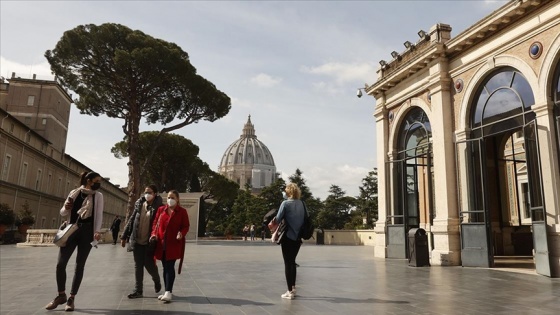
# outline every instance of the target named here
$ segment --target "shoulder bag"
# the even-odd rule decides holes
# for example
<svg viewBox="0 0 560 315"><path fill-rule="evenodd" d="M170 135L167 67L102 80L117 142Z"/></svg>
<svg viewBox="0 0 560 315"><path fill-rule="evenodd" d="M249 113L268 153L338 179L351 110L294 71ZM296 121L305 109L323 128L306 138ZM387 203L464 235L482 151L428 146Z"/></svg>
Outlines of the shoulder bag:
<svg viewBox="0 0 560 315"><path fill-rule="evenodd" d="M68 223L65 221L60 227L55 236L54 241L53 241L56 246L61 247L65 247L69 238L78 230L78 226L79 216L78 219L76 223Z"/></svg>
<svg viewBox="0 0 560 315"><path fill-rule="evenodd" d="M65 247L69 239L75 234L79 227L78 222L80 221L80 217L78 214L78 218L75 223L67 223L66 221L61 224L53 241L54 244L59 247ZM93 210L92 217L95 210L95 193L92 197L92 212ZM68 219L70 220L72 214L68 214Z"/></svg>

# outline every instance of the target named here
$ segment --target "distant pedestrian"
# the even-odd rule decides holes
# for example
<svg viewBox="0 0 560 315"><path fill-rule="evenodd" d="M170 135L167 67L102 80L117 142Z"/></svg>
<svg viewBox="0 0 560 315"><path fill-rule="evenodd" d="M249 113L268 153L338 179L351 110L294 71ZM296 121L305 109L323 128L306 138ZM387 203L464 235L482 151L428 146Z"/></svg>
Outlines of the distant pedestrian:
<svg viewBox="0 0 560 315"><path fill-rule="evenodd" d="M113 245L116 245L117 240L120 229L121 221L120 217L117 215L113 221L111 227L110 226L110 230L112 233L113 241Z"/></svg>
<svg viewBox="0 0 560 315"><path fill-rule="evenodd" d="M144 195L136 201L133 212L128 221L121 237L121 245L123 248L128 240L128 246L127 250L133 252L135 267L135 290L127 297L131 299L143 297L143 288L144 268L148 271L154 283L154 288L156 293L160 292L161 288L161 282L154 256L155 244L153 246L149 244L149 240L152 233L152 227L158 208L163 204L162 199L157 193L158 191L156 185L150 185L145 188Z"/></svg>
<svg viewBox="0 0 560 315"><path fill-rule="evenodd" d="M254 241L255 239L255 224L253 223L251 223L250 229L251 241Z"/></svg>
<svg viewBox="0 0 560 315"><path fill-rule="evenodd" d="M248 225L245 225L243 229L243 233L244 241L247 241L247 237L249 230L249 229Z"/></svg>
<svg viewBox="0 0 560 315"><path fill-rule="evenodd" d="M266 234L267 224L268 223L264 222L262 224L261 230L262 229L261 233L261 237L262 241L265 241Z"/></svg>
<svg viewBox="0 0 560 315"><path fill-rule="evenodd" d="M79 227L69 239L64 247L60 247L56 269L56 278L58 290L58 295L45 307L48 311L56 308L60 305L66 303L65 311L74 311L75 305L75 297L78 292L83 276L86 261L92 248L101 238L101 228L103 220L103 207L104 203L103 196L98 190L100 188L101 176L95 172L82 172L80 179L80 186L70 192L60 212L61 216L68 217L67 222L71 224L78 224ZM77 247L76 263L69 299L65 293L66 285L66 267L70 259Z"/></svg>
<svg viewBox="0 0 560 315"><path fill-rule="evenodd" d="M184 257L185 245L185 238L190 226L187 210L181 207L179 201L179 193L175 190L171 190L167 196L167 205L164 205L159 208L153 223L151 240L156 240L157 244L155 252L155 258L162 261L163 269L163 276L165 287L165 293L157 298L168 303L172 300L172 294L175 277L175 263L177 259L181 259L178 269L180 275Z"/></svg>
<svg viewBox="0 0 560 315"><path fill-rule="evenodd" d="M276 217L276 222L282 222L282 218L286 220L287 226L287 231L281 242L282 253L285 266L285 274L288 291L280 296L286 299L294 299L296 295L296 278L297 270L296 258L302 243L299 233L304 221L305 210L303 202L299 199L301 195L301 191L295 183L289 183L285 190L288 199L283 201Z"/></svg>

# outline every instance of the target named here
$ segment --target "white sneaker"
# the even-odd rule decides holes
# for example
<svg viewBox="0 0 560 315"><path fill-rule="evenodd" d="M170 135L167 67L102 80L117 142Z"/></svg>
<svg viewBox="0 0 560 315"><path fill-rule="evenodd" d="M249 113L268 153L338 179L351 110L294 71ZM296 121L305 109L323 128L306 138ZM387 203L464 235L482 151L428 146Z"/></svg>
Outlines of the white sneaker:
<svg viewBox="0 0 560 315"><path fill-rule="evenodd" d="M158 300L160 300L165 296L163 294L158 296Z"/></svg>
<svg viewBox="0 0 560 315"><path fill-rule="evenodd" d="M280 296L285 299L290 299L290 300L295 298L295 296L292 291L288 291Z"/></svg>
<svg viewBox="0 0 560 315"><path fill-rule="evenodd" d="M296 290L295 286L293 287L292 288L291 294L292 293L295 298L296 294Z"/></svg>
<svg viewBox="0 0 560 315"><path fill-rule="evenodd" d="M165 292L161 299L162 301L169 302L172 300L172 293L168 291L165 291Z"/></svg>

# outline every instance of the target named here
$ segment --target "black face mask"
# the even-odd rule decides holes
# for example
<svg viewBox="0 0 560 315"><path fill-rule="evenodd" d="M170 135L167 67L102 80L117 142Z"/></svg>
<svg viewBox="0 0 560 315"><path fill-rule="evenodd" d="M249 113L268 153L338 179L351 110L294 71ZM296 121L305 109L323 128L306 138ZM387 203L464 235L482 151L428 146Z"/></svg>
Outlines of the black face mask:
<svg viewBox="0 0 560 315"><path fill-rule="evenodd" d="M92 191L93 190L98 190L100 187L101 186L99 182L97 182L95 183L91 186Z"/></svg>

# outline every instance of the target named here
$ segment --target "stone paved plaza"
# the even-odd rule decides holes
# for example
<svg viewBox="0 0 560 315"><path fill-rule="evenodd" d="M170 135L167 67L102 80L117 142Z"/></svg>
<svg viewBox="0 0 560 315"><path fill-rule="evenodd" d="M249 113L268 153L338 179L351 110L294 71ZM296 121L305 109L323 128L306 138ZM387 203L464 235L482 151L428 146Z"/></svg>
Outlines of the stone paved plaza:
<svg viewBox="0 0 560 315"><path fill-rule="evenodd" d="M286 291L280 247L271 243L235 241L201 241L187 244L184 269L175 282L173 302L166 304L157 300L151 281L146 273L144 298L132 300L127 298L134 285L132 254L119 246L105 244L93 249L87 264L83 283L76 298L76 314L194 314L199 315L222 314L406 314L560 314L560 279L552 279L532 274L506 272L494 269L480 269L457 267L409 267L405 260L385 260L372 257L373 248L368 246L331 246L303 245L298 258L298 297L294 300L283 300L279 296ZM17 248L13 245L0 246L0 314L64 314L63 306L47 312L43 307L56 295L55 270L58 248ZM74 268L75 253L68 267L67 293Z"/></svg>

